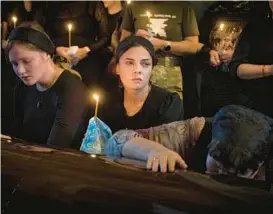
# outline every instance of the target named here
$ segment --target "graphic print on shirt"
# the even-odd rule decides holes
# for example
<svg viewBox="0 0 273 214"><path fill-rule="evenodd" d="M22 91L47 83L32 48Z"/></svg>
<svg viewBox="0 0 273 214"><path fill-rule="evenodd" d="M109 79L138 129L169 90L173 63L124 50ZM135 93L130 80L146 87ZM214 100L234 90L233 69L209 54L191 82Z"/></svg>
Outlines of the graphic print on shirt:
<svg viewBox="0 0 273 214"><path fill-rule="evenodd" d="M148 24L146 25L147 29L147 31L151 34L149 35L155 36L161 38L165 38L167 37L166 28L168 26L167 21L168 23L169 19L176 19L176 16L167 14L151 14L151 13L147 11L146 14L140 14L140 17L147 17L148 19Z"/></svg>

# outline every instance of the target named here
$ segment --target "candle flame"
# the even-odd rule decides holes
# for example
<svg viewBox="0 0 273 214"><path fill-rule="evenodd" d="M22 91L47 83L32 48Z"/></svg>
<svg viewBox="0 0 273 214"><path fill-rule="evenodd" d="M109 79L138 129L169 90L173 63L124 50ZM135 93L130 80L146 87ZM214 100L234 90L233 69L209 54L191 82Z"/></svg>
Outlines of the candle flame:
<svg viewBox="0 0 273 214"><path fill-rule="evenodd" d="M146 11L146 14L149 19L151 17L151 13L148 11Z"/></svg>
<svg viewBox="0 0 273 214"><path fill-rule="evenodd" d="M13 22L17 22L17 17L15 16L12 17Z"/></svg>
<svg viewBox="0 0 273 214"><path fill-rule="evenodd" d="M93 97L96 101L99 101L99 96L96 94L94 94Z"/></svg>
<svg viewBox="0 0 273 214"><path fill-rule="evenodd" d="M70 22L67 26L69 31L73 30L72 29L72 24Z"/></svg>
<svg viewBox="0 0 273 214"><path fill-rule="evenodd" d="M94 154L89 155L93 158L96 158L96 155Z"/></svg>
<svg viewBox="0 0 273 214"><path fill-rule="evenodd" d="M225 23L221 23L220 26L220 31L223 31L225 25L223 24Z"/></svg>
<svg viewBox="0 0 273 214"><path fill-rule="evenodd" d="M127 4L130 4L131 2L131 0L127 0Z"/></svg>

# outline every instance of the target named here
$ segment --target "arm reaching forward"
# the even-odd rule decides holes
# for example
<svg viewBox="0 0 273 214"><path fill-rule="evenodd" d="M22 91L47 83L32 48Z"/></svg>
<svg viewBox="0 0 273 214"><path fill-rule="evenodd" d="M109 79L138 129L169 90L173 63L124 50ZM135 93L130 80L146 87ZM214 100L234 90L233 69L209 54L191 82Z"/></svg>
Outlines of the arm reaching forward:
<svg viewBox="0 0 273 214"><path fill-rule="evenodd" d="M186 160L188 154L195 145L195 143L199 137L204 126L205 120L204 118L194 118L184 121L179 121L147 129L132 131L134 130L121 130L115 133L105 146L104 151L106 155L119 157L122 156L135 159L147 161L147 168L157 172L160 166L160 172L174 171L176 163L183 168L187 168L187 165L181 156Z"/></svg>

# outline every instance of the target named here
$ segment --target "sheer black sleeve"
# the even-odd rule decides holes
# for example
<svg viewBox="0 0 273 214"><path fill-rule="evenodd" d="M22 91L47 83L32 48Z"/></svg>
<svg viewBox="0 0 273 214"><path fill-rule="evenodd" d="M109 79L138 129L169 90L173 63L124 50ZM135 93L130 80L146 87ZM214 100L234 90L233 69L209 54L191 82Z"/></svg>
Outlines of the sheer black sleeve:
<svg viewBox="0 0 273 214"><path fill-rule="evenodd" d="M100 2L99 1L96 5L94 13L93 12L91 8L89 11L89 13L93 13L95 16L95 18L98 23L99 32L98 33L98 40L94 43L90 44L89 47L91 50L91 52L93 52L103 48L107 46L108 42L109 41L111 36L109 31L108 28L108 22L107 13L102 3Z"/></svg>
<svg viewBox="0 0 273 214"><path fill-rule="evenodd" d="M58 99L57 110L53 125L51 129L50 134L46 144L61 147L70 147L73 142L75 136L86 114L87 110L87 92L85 87L79 79L72 78L62 81L69 81L69 85L68 83L65 84L66 86L56 90L61 90L62 95ZM63 72L69 72L68 70Z"/></svg>

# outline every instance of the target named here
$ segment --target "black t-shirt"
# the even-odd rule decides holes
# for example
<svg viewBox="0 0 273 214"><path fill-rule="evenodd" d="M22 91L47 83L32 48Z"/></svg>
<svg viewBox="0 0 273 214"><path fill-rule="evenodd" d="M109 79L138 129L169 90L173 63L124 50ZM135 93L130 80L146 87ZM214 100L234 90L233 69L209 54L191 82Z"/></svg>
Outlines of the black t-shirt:
<svg viewBox="0 0 273 214"><path fill-rule="evenodd" d="M134 33L139 29L143 29L149 32L150 31L156 38L160 38L165 40L174 41L182 41L185 37L192 36L198 36L199 32L194 10L186 3L182 2L159 2L145 2L134 2L126 7L121 28ZM156 52L158 56L164 56L170 54L160 50ZM150 17L146 16L148 11L150 13Z"/></svg>
<svg viewBox="0 0 273 214"><path fill-rule="evenodd" d="M248 64L267 65L273 65L273 25L272 12L268 11L265 17L259 17L254 20L250 21L243 31L237 47L236 48L230 67L232 72L236 77L238 65L246 63ZM259 111L269 116L273 117L273 76L249 80L240 80L243 88L242 94L244 101L244 105L248 107Z"/></svg>
<svg viewBox="0 0 273 214"><path fill-rule="evenodd" d="M81 139L76 139L83 124L83 120L85 116L87 108L87 99L86 88L78 77L68 71L64 71L53 86L48 90L41 92L36 89L36 86L28 87L23 101L23 105L22 125L19 131L19 137L25 140L41 144L46 144L63 147L70 147L75 141ZM22 108L22 106L17 106L18 108Z"/></svg>
<svg viewBox="0 0 273 214"><path fill-rule="evenodd" d="M122 11L117 12L119 13L113 14L108 14L108 29L111 35L114 32L118 25L119 20L120 22Z"/></svg>
<svg viewBox="0 0 273 214"><path fill-rule="evenodd" d="M111 129L113 133L121 129L138 129L147 128L179 120L183 119L183 105L181 99L177 93L171 93L161 88L154 86L153 85L149 94L140 111L133 116L127 116L126 111L123 104L123 97L119 96L104 104L101 118Z"/></svg>

